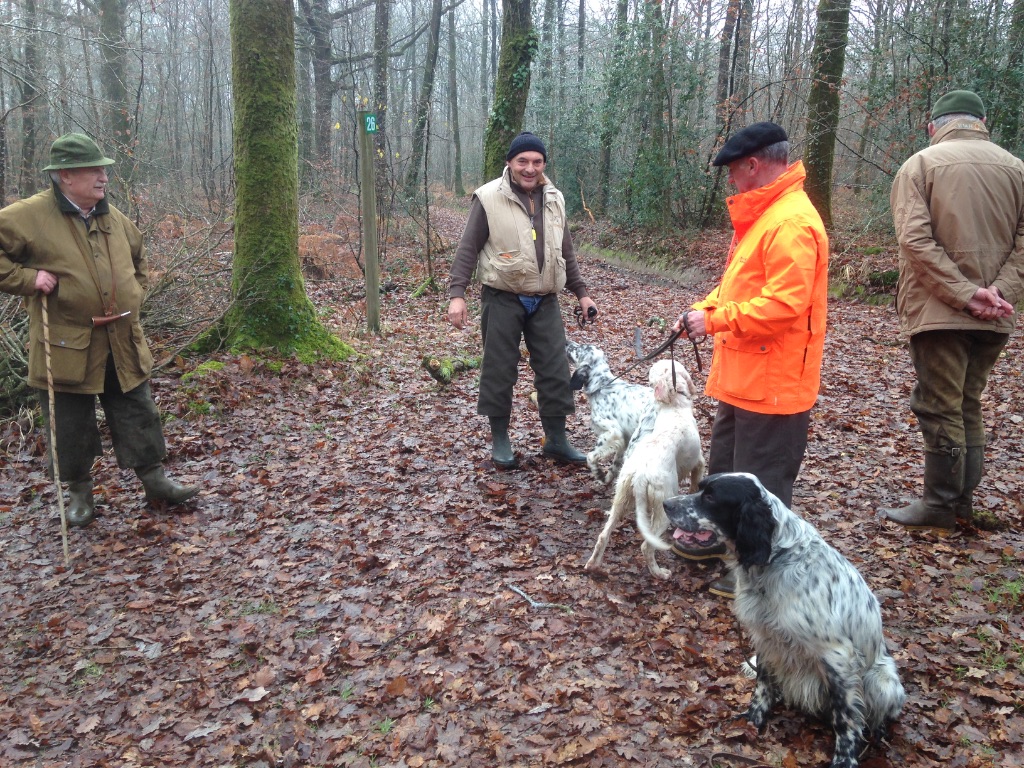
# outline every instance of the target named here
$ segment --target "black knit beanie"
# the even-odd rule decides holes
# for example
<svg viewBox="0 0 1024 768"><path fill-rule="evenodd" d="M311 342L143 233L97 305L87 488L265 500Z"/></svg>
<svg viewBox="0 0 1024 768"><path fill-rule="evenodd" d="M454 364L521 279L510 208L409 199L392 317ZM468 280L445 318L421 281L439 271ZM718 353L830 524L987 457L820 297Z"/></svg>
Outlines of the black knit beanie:
<svg viewBox="0 0 1024 768"><path fill-rule="evenodd" d="M546 163L547 158L545 146L538 136L532 133L523 131L513 139L506 157L507 161L511 160L517 155L527 151L535 151L541 153Z"/></svg>

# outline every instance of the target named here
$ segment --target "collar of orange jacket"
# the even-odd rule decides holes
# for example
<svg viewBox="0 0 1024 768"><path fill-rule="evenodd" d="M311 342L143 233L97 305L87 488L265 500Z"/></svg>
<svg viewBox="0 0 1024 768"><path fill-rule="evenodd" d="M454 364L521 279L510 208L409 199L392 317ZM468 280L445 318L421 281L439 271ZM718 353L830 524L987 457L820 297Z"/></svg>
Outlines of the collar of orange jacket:
<svg viewBox="0 0 1024 768"><path fill-rule="evenodd" d="M737 239L741 237L752 224L774 203L781 197L791 192L802 190L806 174L802 161L797 161L791 165L774 181L762 187L728 197L726 201Z"/></svg>

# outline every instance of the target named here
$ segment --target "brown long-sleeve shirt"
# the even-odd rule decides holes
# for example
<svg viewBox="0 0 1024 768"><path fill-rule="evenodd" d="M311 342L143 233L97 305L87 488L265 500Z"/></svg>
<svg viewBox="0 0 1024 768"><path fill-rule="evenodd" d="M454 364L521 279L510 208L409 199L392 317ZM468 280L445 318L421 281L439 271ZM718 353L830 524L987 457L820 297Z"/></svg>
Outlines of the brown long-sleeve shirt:
<svg viewBox="0 0 1024 768"><path fill-rule="evenodd" d="M464 232L457 248L450 275L449 298L463 298L477 266L480 252L490 236L490 230L486 214L479 200L474 196ZM579 299L589 295L578 265L570 232L568 225L563 229L562 255L566 264L566 287ZM539 185L533 190L535 217L534 228L537 233L536 252L538 267L542 271L544 263L543 186ZM511 188L522 202L525 210L529 208L528 193L512 182Z"/></svg>

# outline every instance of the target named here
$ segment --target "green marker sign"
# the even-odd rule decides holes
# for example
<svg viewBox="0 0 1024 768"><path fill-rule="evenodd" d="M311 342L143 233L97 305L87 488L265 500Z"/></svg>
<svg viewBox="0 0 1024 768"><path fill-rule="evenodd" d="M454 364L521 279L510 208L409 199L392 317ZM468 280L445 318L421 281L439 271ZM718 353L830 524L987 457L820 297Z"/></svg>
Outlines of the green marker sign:
<svg viewBox="0 0 1024 768"><path fill-rule="evenodd" d="M366 133L374 133L378 132L377 119L377 115L370 113L364 114L364 124Z"/></svg>

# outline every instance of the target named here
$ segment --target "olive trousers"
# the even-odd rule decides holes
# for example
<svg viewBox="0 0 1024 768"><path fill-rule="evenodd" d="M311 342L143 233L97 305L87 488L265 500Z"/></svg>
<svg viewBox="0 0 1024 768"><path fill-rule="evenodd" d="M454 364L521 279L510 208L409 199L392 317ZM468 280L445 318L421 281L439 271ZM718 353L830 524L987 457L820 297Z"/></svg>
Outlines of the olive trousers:
<svg viewBox="0 0 1024 768"><path fill-rule="evenodd" d="M509 417L512 407L513 390L518 377L520 354L520 341L524 340L530 355L530 365L534 372L534 386L537 392L539 411L542 417L563 417L575 412L575 404L571 388L564 327L557 294L549 294L543 297L533 312L529 314L516 294L482 286L481 328L483 343L483 352L477 414L489 417Z"/></svg>
<svg viewBox="0 0 1024 768"><path fill-rule="evenodd" d="M127 393L121 391L112 357L108 359L105 373L104 392L98 395L55 392L56 437L61 479L66 482L79 482L89 478L95 457L102 453L102 444L96 416L96 400L98 396L107 421L118 465L123 468L143 467L162 462L167 454L160 416L147 381ZM50 434L48 393L40 389L39 394L48 441Z"/></svg>
<svg viewBox="0 0 1024 768"><path fill-rule="evenodd" d="M910 337L910 354L918 378L910 398L910 408L918 419L926 452L947 454L955 448L984 447L985 439L981 400L990 373L1009 338L1008 334L989 331L937 330L918 333Z"/></svg>

